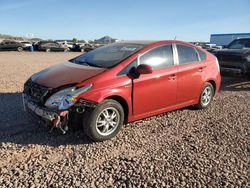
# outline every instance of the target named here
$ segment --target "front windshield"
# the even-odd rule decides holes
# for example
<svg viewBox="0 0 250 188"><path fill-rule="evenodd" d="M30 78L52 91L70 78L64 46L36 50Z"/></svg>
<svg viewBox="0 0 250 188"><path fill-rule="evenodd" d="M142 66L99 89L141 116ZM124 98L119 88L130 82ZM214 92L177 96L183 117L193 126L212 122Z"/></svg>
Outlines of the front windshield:
<svg viewBox="0 0 250 188"><path fill-rule="evenodd" d="M228 45L228 48L231 49L237 49L250 48L250 39L237 39L239 40L235 40Z"/></svg>
<svg viewBox="0 0 250 188"><path fill-rule="evenodd" d="M143 47L143 45L135 44L110 44L112 45L103 46L82 55L72 60L72 62L77 64L93 66L97 67L108 68L113 67L139 50Z"/></svg>

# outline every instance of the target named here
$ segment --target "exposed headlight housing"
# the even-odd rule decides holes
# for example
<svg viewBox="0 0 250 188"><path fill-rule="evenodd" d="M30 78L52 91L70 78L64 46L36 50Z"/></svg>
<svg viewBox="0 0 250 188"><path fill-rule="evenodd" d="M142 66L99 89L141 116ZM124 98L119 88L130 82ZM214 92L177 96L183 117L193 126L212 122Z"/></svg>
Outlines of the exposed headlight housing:
<svg viewBox="0 0 250 188"><path fill-rule="evenodd" d="M72 87L65 89L62 90L56 93L49 97L45 104L46 107L55 109L64 110L69 108L75 104L78 99L78 97L81 93L85 92L91 88L92 86L92 84L90 84L80 88Z"/></svg>

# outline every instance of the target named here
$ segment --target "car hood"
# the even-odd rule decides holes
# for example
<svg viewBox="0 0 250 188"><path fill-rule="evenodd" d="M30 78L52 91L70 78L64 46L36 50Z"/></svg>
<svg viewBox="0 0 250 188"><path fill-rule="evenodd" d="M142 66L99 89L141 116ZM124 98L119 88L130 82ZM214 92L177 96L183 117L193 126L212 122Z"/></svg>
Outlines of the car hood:
<svg viewBox="0 0 250 188"><path fill-rule="evenodd" d="M228 55L226 54L233 55L239 55L239 56L248 54L249 52L250 54L250 49L222 49L220 50L214 50L214 52L212 53L219 54L223 54Z"/></svg>
<svg viewBox="0 0 250 188"><path fill-rule="evenodd" d="M56 88L64 85L75 84L79 83L90 78L99 74L106 70L107 69L103 68L88 66L75 64L71 62L68 61L45 69L37 73L36 73L31 77L32 81L40 85L45 86L51 88Z"/></svg>

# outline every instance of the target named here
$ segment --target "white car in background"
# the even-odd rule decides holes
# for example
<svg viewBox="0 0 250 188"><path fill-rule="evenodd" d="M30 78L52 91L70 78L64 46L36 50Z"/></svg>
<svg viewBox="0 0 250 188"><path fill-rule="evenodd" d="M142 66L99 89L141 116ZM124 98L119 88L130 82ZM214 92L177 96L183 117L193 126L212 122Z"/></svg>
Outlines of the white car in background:
<svg viewBox="0 0 250 188"><path fill-rule="evenodd" d="M59 42L60 44L64 46L69 48L70 49L74 48L73 47L73 42L69 42L65 41L66 42Z"/></svg>
<svg viewBox="0 0 250 188"><path fill-rule="evenodd" d="M28 48L32 46L32 43L27 41L22 41L21 43L23 44L24 48Z"/></svg>

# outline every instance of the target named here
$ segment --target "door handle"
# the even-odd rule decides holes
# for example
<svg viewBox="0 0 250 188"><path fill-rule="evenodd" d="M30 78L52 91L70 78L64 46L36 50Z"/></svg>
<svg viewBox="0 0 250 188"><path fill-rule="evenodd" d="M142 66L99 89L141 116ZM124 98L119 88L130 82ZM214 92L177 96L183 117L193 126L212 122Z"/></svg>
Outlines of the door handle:
<svg viewBox="0 0 250 188"><path fill-rule="evenodd" d="M167 78L170 80L175 80L176 79L176 75L174 74L172 75L171 75Z"/></svg>
<svg viewBox="0 0 250 188"><path fill-rule="evenodd" d="M203 72L205 68L205 66L203 67L199 67L198 72Z"/></svg>
<svg viewBox="0 0 250 188"><path fill-rule="evenodd" d="M207 66L201 66L200 68L199 66L198 72L203 72L204 70Z"/></svg>
<svg viewBox="0 0 250 188"><path fill-rule="evenodd" d="M198 70L198 72L203 72L203 68L201 66Z"/></svg>

